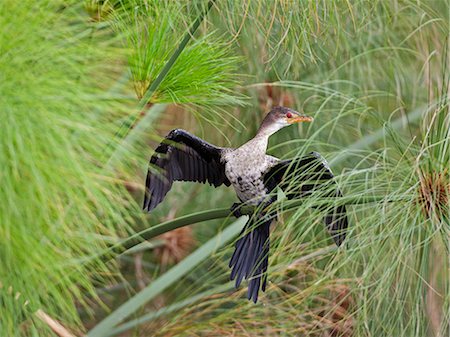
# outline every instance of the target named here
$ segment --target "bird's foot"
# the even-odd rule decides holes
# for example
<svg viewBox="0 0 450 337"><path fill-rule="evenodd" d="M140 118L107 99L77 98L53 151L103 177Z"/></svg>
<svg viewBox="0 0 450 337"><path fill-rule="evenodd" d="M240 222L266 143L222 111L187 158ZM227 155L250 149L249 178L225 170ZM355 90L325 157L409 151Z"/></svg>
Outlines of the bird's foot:
<svg viewBox="0 0 450 337"><path fill-rule="evenodd" d="M233 204L230 209L230 212L237 218L238 218L244 215L241 211L242 203L233 203Z"/></svg>

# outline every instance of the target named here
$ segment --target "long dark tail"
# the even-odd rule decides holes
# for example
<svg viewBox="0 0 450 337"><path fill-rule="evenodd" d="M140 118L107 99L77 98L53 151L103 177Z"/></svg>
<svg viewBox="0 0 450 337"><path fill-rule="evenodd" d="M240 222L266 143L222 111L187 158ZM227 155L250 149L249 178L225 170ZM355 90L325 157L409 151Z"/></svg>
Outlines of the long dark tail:
<svg viewBox="0 0 450 337"><path fill-rule="evenodd" d="M342 244L346 237L348 225L348 220L346 212L346 205L340 205L328 211L324 218L325 223L328 230L333 239L337 246L339 246ZM338 188L335 193L335 196L342 197L341 191Z"/></svg>
<svg viewBox="0 0 450 337"><path fill-rule="evenodd" d="M238 288L244 278L249 280L247 297L257 303L259 290L265 291L266 287L268 262L269 244L269 230L272 219L263 220L253 215L247 222L240 235L244 235L236 243L234 252L229 264L232 269L231 274L231 280L236 279L236 288Z"/></svg>

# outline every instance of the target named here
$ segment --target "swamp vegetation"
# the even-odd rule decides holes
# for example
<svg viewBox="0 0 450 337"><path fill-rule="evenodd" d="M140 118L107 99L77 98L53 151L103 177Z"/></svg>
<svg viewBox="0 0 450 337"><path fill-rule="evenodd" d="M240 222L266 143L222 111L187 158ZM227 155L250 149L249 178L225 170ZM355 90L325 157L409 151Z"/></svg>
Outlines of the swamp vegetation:
<svg viewBox="0 0 450 337"><path fill-rule="evenodd" d="M188 1L142 0L2 0L0 8L0 336L95 336L446 336L450 335L450 39L450 6L447 0L242 0ZM290 202L281 193L274 206L281 220L272 225L268 285L256 305L245 298L246 284L235 290L229 276L228 262L245 219L230 217L228 209L236 199L233 190L196 184L175 184L165 201L148 216L141 210L148 160L155 146L172 128L182 128L220 146L238 146L253 136L266 112L274 105L288 106L313 116L315 122L282 130L271 138L269 153L280 158L292 158L315 150L326 157L346 197L326 203L347 203L350 227L346 244L337 249L322 224L321 194Z"/></svg>

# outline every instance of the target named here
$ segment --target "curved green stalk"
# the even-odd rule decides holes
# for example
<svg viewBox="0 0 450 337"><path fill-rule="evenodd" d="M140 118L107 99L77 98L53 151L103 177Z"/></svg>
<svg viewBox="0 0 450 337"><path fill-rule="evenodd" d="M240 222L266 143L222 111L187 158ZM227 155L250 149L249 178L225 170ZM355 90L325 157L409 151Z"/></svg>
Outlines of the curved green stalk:
<svg viewBox="0 0 450 337"><path fill-rule="evenodd" d="M220 209L215 209L203 211L187 215L171 220L159 224L150 228L146 229L131 236L120 243L116 244L110 249L114 252L120 253L130 249L143 242L144 241L149 240L157 236L175 229L196 223L215 219L226 218L232 215L229 208L218 208ZM314 206L326 205L330 203L336 204L357 205L378 202L391 202L405 200L401 198L393 200L387 199L383 196L364 196L366 197L354 198L345 197L341 198L322 198L319 202L314 201ZM286 202L285 210L291 210L297 208L305 203L306 198ZM243 215L251 215L255 210L255 206L243 205L240 210Z"/></svg>
<svg viewBox="0 0 450 337"><path fill-rule="evenodd" d="M153 238L157 236L181 227L192 224L209 220L224 218L228 217L231 211L227 208L222 208L220 209L215 209L203 211L187 215L171 220L159 224L150 228L146 229L131 236L119 244L112 246L113 251L120 251L127 250L145 241Z"/></svg>

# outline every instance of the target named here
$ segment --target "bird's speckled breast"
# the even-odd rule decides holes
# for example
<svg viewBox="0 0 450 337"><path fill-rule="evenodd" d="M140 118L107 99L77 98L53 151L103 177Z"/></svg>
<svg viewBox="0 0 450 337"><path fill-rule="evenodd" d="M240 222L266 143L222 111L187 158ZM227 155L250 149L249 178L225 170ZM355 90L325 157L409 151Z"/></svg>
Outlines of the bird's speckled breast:
<svg viewBox="0 0 450 337"><path fill-rule="evenodd" d="M279 160L265 154L265 148L261 150L257 144L248 143L237 149L225 153L223 157L225 164L225 173L235 190L237 195L242 202L248 202L255 205L260 203L267 196L267 191L263 181L264 173Z"/></svg>

